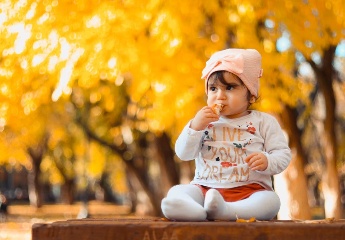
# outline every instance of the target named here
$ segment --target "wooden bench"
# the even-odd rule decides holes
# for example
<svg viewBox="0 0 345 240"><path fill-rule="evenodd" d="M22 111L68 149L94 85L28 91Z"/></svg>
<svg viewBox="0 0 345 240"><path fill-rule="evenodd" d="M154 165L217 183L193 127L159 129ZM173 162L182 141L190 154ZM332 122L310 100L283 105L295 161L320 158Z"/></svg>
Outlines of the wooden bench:
<svg viewBox="0 0 345 240"><path fill-rule="evenodd" d="M345 240L345 220L327 221L305 221L301 222L289 221L267 221L247 222L243 223L237 222L216 221L198 222L178 222L168 221L162 218L153 218L149 217L145 218L121 217L120 218L98 219L90 219L59 221L48 224L43 224L37 223L32 226L32 240L119 240L212 240L227 240L231 239L250 240L305 240L307 239L316 240L320 239Z"/></svg>

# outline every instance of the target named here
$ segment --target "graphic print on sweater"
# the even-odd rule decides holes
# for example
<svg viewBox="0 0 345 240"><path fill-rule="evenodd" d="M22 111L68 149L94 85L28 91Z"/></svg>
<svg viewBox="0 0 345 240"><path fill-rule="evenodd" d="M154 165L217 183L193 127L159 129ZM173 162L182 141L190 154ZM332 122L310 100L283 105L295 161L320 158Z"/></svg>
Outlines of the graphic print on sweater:
<svg viewBox="0 0 345 240"><path fill-rule="evenodd" d="M248 181L250 172L248 166L244 161L247 156L247 148L252 142L255 137L254 135L256 130L252 123L247 123L242 125L238 125L238 128L230 128L225 126L219 127L221 126L216 127L212 124L209 125L205 131L202 142L202 148L201 152L204 164L202 171L197 172L197 179L219 182L237 182Z"/></svg>

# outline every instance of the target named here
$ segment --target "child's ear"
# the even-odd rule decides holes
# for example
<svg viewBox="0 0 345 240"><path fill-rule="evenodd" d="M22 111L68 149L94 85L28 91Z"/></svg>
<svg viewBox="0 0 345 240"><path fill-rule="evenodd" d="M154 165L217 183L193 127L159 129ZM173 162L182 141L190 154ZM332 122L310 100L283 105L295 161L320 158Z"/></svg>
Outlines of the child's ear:
<svg viewBox="0 0 345 240"><path fill-rule="evenodd" d="M250 99L249 103L250 101L250 105L251 104L255 103L256 99L257 98L253 95L251 95Z"/></svg>

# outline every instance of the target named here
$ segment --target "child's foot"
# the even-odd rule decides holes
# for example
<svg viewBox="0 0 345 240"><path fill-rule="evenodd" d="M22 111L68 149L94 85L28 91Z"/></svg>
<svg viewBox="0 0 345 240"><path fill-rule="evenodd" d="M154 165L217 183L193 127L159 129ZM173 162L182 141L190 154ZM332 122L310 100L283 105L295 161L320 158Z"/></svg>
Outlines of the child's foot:
<svg viewBox="0 0 345 240"><path fill-rule="evenodd" d="M218 191L214 189L211 189L207 191L205 198L204 209L206 210L207 214L207 219L214 220L229 220L230 218L230 213L229 215L228 207L226 203L221 195Z"/></svg>
<svg viewBox="0 0 345 240"><path fill-rule="evenodd" d="M161 205L162 211L166 218L171 219L169 220L186 221L202 221L206 220L206 215L207 215L205 210L201 205L194 201L190 199L172 198L164 198L162 201Z"/></svg>

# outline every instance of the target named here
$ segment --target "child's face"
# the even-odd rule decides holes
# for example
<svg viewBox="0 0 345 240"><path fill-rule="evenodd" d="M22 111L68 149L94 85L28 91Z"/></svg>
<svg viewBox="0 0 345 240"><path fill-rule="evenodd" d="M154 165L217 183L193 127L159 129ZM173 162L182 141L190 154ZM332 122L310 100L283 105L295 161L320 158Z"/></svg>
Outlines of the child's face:
<svg viewBox="0 0 345 240"><path fill-rule="evenodd" d="M248 97L249 91L240 79L236 76L228 72L224 71L222 74L223 79L219 79L215 76L211 76L208 81L207 98L207 105L211 107L215 104L220 104L224 105L220 115L230 118L237 118L248 114L247 110L250 104L254 102L255 98L254 96Z"/></svg>

